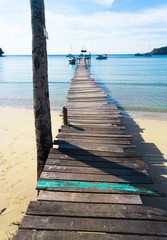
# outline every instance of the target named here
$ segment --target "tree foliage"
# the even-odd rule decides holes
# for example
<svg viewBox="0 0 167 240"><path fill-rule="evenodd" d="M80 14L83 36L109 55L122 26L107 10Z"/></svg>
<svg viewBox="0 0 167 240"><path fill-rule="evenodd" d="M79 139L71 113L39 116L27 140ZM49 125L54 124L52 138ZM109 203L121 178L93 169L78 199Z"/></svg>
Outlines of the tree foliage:
<svg viewBox="0 0 167 240"><path fill-rule="evenodd" d="M152 55L167 55L167 47L163 47L159 48L155 48L149 53Z"/></svg>
<svg viewBox="0 0 167 240"><path fill-rule="evenodd" d="M0 47L0 55L1 57L3 53L4 55L4 53Z"/></svg>

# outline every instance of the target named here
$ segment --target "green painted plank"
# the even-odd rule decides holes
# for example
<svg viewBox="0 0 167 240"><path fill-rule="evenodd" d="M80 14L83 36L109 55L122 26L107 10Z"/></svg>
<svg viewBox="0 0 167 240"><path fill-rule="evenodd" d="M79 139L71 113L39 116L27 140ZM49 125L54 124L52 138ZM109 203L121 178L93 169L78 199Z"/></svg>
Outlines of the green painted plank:
<svg viewBox="0 0 167 240"><path fill-rule="evenodd" d="M88 189L89 188L93 189L96 188L96 189L109 190L109 189L114 190L125 191L138 193L138 194L142 193L149 194L153 194L164 195L163 193L145 189L136 187L129 184L113 184L95 183L88 182L72 181L61 181L47 180L43 180L41 179L38 181L37 188L71 188L75 189L80 188Z"/></svg>

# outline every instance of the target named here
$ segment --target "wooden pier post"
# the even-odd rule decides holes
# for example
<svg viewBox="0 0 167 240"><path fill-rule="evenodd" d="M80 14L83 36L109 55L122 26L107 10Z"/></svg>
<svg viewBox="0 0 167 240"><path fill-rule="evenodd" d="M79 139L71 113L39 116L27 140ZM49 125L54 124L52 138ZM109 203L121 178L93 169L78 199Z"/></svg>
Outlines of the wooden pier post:
<svg viewBox="0 0 167 240"><path fill-rule="evenodd" d="M31 8L32 37L32 54L33 76L33 93L34 107L35 125L36 133L37 155L37 178L39 179L41 173L43 169L45 162L47 159L49 151L52 146L51 120L50 113L49 93L48 86L48 74L47 59L46 40L45 21L44 4L44 0L30 0Z"/></svg>
<svg viewBox="0 0 167 240"><path fill-rule="evenodd" d="M67 112L67 108L65 107L63 107L63 123L64 125L68 125L68 119Z"/></svg>

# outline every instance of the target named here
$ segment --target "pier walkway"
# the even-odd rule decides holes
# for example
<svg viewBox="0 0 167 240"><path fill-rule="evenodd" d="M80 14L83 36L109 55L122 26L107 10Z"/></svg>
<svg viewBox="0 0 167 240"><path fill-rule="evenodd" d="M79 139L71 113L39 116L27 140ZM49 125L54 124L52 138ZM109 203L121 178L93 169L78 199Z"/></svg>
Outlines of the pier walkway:
<svg viewBox="0 0 167 240"><path fill-rule="evenodd" d="M110 105L105 101L107 96L97 83L90 77L90 73L86 66L84 59L81 59L80 63L77 67L69 90L65 107L68 109L68 125L63 125L60 130L54 143L59 148L51 148L49 156L37 185L37 190L40 191L37 201L30 202L26 214L21 223L15 239L20 240L34 239L51 240L55 239L62 240L110 240L126 240L167 240L167 213L162 210L149 207L143 206L140 195L162 196L162 193L150 190L150 187L153 182L151 178L147 173L149 167L142 159L142 155L128 151L135 146L130 145L131 136L126 134L124 127L121 122L121 114L115 105Z"/></svg>

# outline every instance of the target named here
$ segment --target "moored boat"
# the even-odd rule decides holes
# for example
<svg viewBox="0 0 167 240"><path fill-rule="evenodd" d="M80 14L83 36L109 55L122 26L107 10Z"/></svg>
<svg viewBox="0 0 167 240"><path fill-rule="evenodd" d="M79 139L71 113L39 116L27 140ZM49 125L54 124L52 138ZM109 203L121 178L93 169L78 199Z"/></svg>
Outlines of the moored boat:
<svg viewBox="0 0 167 240"><path fill-rule="evenodd" d="M69 60L69 64L75 64L76 62L76 58L73 56L71 56L67 59Z"/></svg>
<svg viewBox="0 0 167 240"><path fill-rule="evenodd" d="M108 58L107 54L101 54L103 55L99 55L95 58L98 60L108 59L106 58Z"/></svg>

